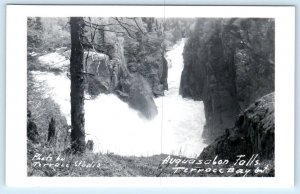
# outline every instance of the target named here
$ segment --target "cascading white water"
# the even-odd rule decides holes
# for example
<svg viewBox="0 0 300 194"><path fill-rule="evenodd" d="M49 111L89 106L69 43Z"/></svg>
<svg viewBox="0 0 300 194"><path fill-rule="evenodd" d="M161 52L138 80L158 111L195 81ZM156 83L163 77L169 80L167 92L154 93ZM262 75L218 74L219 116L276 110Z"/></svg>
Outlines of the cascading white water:
<svg viewBox="0 0 300 194"><path fill-rule="evenodd" d="M162 147L163 153L172 153L192 157L198 156L206 145L203 141L202 137L202 133L205 121L204 105L202 101L195 101L191 99L187 99L183 98L179 95L179 89L180 83L181 73L183 69L183 56L182 56L184 45L186 40L182 39L179 43L174 46L166 55L168 62L168 82L169 90L165 92L165 96L163 98L163 110Z"/></svg>
<svg viewBox="0 0 300 194"><path fill-rule="evenodd" d="M184 39L174 46L166 55L169 64L168 79L169 90L165 92L165 96L156 98L155 102L158 108L158 115L152 120L146 120L139 117L138 112L132 109L125 103L116 96L112 94L107 95L101 94L95 100L85 100L85 120L86 140L90 139L94 141L94 151L103 153L110 152L123 155L148 156L161 153L170 154L181 155L189 157L195 157L201 152L205 145L201 137L202 132L205 121L203 102L182 98L179 94L179 87L181 74L183 67L183 59L182 54L185 41ZM33 76L37 82L43 81L45 89L45 97L51 97L54 101L60 105L62 113L66 116L69 125L70 123L70 81L65 73L56 75L52 73L46 72L32 71ZM59 63L63 66L68 65L68 60L62 61L60 55L56 53L53 53L39 57L39 61L46 66L53 66Z"/></svg>

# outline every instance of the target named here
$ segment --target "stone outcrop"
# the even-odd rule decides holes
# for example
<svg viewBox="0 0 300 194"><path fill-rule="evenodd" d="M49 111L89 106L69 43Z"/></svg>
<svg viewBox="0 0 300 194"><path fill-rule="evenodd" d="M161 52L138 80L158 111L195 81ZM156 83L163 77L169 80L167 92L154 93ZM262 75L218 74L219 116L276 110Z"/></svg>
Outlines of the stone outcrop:
<svg viewBox="0 0 300 194"><path fill-rule="evenodd" d="M157 37L156 33L148 33L148 36L142 36L136 41L129 39L126 40L124 46L124 54L127 60L128 68L131 73L138 73L144 77L149 83L154 96L164 96L164 90L168 89L167 79L168 73L168 67L167 62L164 56L164 48L161 46L163 41L162 37Z"/></svg>
<svg viewBox="0 0 300 194"><path fill-rule="evenodd" d="M137 73L129 75L127 79L121 79L121 83L120 84L122 88L121 92L129 95L120 97L124 99L123 100L127 101L130 107L139 111L144 118L150 119L154 118L157 115L158 111L153 98L154 98L151 88L150 84L141 75Z"/></svg>
<svg viewBox="0 0 300 194"><path fill-rule="evenodd" d="M101 53L93 52L85 52L84 55L84 62L86 65L86 72L88 73L86 77L87 81L87 90L90 95L95 96L99 95L101 93L109 93L112 87L111 78L112 74L111 72L112 70L109 65L109 59L107 55Z"/></svg>
<svg viewBox="0 0 300 194"><path fill-rule="evenodd" d="M234 127L226 130L225 134L219 137L212 143L204 149L199 158L212 158L217 155L221 158L225 158L232 159L236 158L236 156L241 154L249 157L253 154L259 154L260 159L274 160L274 132L275 128L274 113L274 93L270 93L256 101L252 104L240 115L236 122Z"/></svg>
<svg viewBox="0 0 300 194"><path fill-rule="evenodd" d="M253 18L249 19L236 18L228 19L198 19L190 36L185 46L183 55L184 59L184 69L181 76L180 93L183 97L192 98L196 100L203 100L205 107L206 123L203 136L209 142L213 141L215 138L224 133L224 129L232 127L238 114L257 99L269 93L274 91L274 19L257 19Z"/></svg>
<svg viewBox="0 0 300 194"><path fill-rule="evenodd" d="M113 57L112 59L107 55L102 53L98 53L93 51L85 52L85 56L84 59L86 64L87 90L90 95L95 97L101 93L114 93L119 96L119 98L128 103L130 107L140 112L141 116L150 119L157 115L157 108L153 99L155 92L154 87L151 87L151 85L146 78L142 76L139 72L135 71L131 65L127 65L124 54L123 47L123 40L119 40L114 49L113 50L114 52L109 54Z"/></svg>

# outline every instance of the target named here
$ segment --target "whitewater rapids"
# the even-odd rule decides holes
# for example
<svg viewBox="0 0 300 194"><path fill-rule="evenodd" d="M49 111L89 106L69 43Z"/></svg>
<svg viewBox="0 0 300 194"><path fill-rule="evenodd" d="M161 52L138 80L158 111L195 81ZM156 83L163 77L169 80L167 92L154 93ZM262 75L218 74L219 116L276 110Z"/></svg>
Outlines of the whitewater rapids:
<svg viewBox="0 0 300 194"><path fill-rule="evenodd" d="M183 59L182 54L185 40L183 39L168 52L166 54L169 69L168 74L168 80L169 90L165 92L165 96L156 98L155 102L158 108L158 115L152 120L147 120L140 118L138 112L132 109L125 103L116 96L112 94L107 95L103 94L99 95L95 100L85 100L85 122L86 140L94 140L94 152L101 152L103 153L112 152L116 154L128 156L149 156L160 153L179 155L189 157L196 157L204 149L205 145L201 136L205 122L204 106L202 101L197 101L182 98L179 94L179 89L181 73L183 68ZM62 114L66 116L68 124L70 124L70 81L65 73L56 74L48 72L32 71L36 84L42 83L45 88L45 97L50 97L60 106ZM65 59L57 53L51 53L38 58L41 64L49 67L58 66L65 67L69 65L69 60Z"/></svg>

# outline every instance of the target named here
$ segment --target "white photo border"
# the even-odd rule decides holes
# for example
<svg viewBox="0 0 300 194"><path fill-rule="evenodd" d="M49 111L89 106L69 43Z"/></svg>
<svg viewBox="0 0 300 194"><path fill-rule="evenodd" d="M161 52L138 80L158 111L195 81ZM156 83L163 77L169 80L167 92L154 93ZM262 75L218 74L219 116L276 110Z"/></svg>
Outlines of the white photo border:
<svg viewBox="0 0 300 194"><path fill-rule="evenodd" d="M6 9L7 13L6 24L6 185L10 186L33 187L31 186L60 187L146 187L152 186L157 187L214 187L247 188L274 187L294 187L294 135L295 75L295 7L291 6L104 6L87 6L31 5L8 5ZM171 177L101 177L27 177L26 137L27 75L27 38L27 20L29 16L51 17L89 16L94 17L173 17L192 17L227 18L231 17L250 18L275 18L275 24L275 177L183 177L179 178Z"/></svg>

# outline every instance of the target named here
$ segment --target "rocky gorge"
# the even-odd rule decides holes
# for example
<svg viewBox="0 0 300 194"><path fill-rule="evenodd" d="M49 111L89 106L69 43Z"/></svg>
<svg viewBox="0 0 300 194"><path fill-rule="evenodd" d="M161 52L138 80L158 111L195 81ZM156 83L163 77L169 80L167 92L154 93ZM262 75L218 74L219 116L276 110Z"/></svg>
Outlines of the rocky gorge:
<svg viewBox="0 0 300 194"><path fill-rule="evenodd" d="M274 88L275 54L274 33L275 23L273 19L261 18L197 18L184 20L175 18L166 21L160 18L99 18L93 19L85 18L86 28L82 45L82 69L80 73L82 79L84 105L86 154L97 157L103 154L104 160L113 158L117 163L126 160L125 166L133 161L137 163L145 156L146 164L142 163L141 170L145 166L153 168L153 172L159 171L162 159L168 157L207 160L217 157L234 161L239 154L248 157L255 155L261 160L274 162L275 139L274 109L275 97ZM47 51L47 43L40 54L38 49L28 52L28 139L33 142L29 150L45 147L69 154L71 123L70 90L70 65L70 45L57 43ZM173 176L172 172L168 170L166 176ZM204 173L198 176L210 176ZM222 176L232 176L227 174ZM268 175L273 176L272 172Z"/></svg>
<svg viewBox="0 0 300 194"><path fill-rule="evenodd" d="M208 19L202 18L197 20L193 30L185 46L183 55L184 59L184 67L181 78L180 93L183 97L204 101L205 111L206 123L203 135L207 142L213 142L216 138L225 133L225 129L233 127L238 115L244 111L244 109L261 97L274 91L274 25L274 19L262 19L250 18L244 19L240 18L220 19Z"/></svg>

